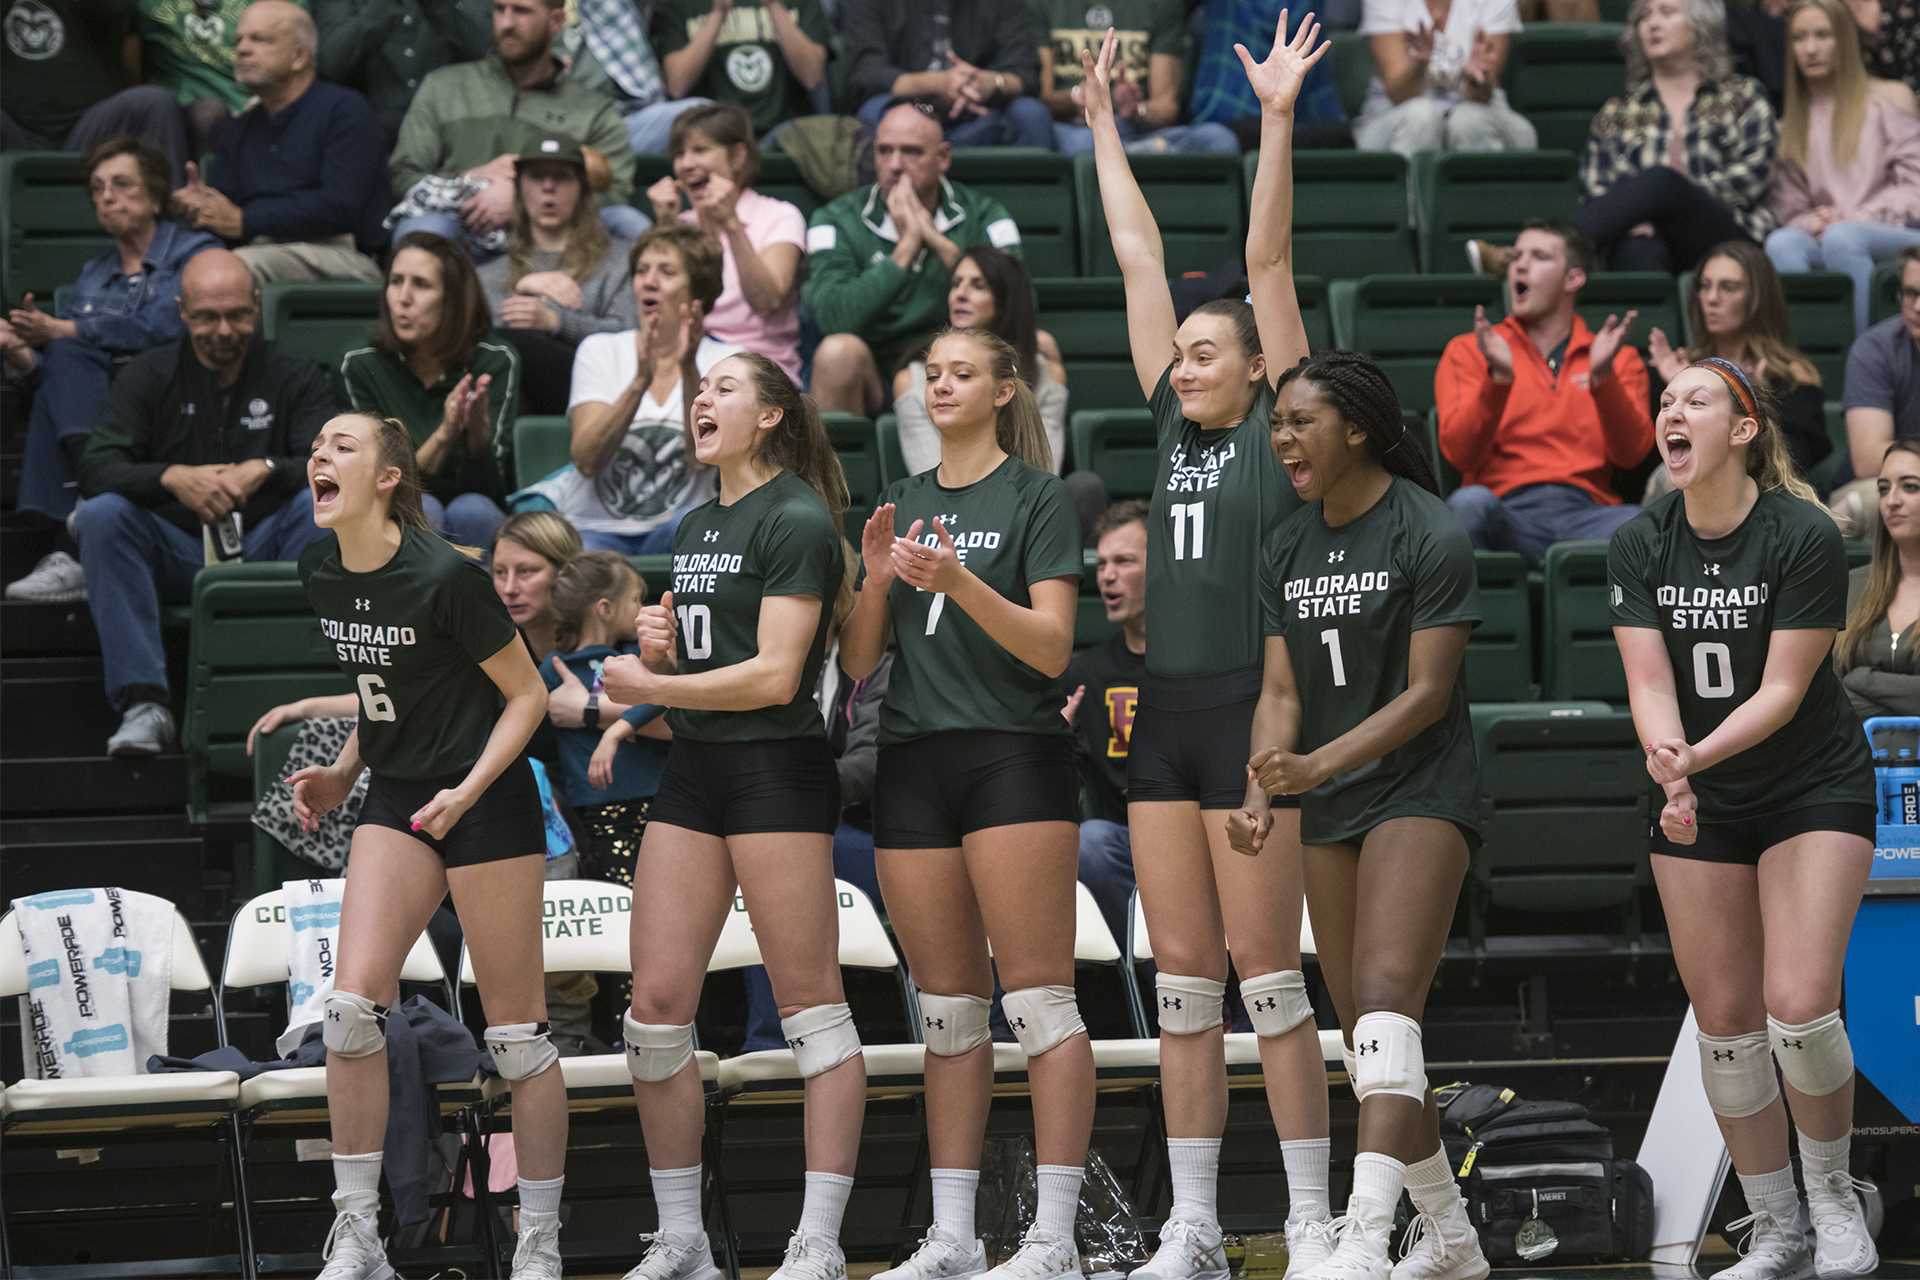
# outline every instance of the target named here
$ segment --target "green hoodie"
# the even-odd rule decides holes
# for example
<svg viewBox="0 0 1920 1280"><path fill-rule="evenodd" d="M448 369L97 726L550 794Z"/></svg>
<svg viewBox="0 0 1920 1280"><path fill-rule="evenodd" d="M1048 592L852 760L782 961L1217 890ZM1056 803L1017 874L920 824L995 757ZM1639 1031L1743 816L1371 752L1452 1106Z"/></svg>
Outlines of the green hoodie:
<svg viewBox="0 0 1920 1280"><path fill-rule="evenodd" d="M510 80L496 53L478 60L439 68L425 77L402 122L389 162L395 198L400 199L420 178L433 174L452 176L484 164L505 153L516 153L543 138L561 135L597 149L610 162L611 184L599 198L600 204L627 204L634 188L635 164L623 117L612 97L571 83L563 66L555 61L555 75L540 88L522 90Z"/></svg>
<svg viewBox="0 0 1920 1280"><path fill-rule="evenodd" d="M951 273L936 254L923 250L908 270L902 268L890 258L899 238L878 185L847 192L813 213L808 232L808 274L802 293L823 333L857 333L870 345L883 378L889 378L910 344L944 324ZM1019 257L1021 250L1020 232L1008 211L996 198L942 178L935 227L963 250L989 244Z"/></svg>

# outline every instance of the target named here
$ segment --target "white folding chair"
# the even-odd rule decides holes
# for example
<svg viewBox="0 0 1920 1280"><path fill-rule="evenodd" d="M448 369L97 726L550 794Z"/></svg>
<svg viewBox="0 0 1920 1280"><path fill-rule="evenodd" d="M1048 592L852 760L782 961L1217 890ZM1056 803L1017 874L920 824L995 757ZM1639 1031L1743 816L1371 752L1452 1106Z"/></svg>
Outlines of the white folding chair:
<svg viewBox="0 0 1920 1280"><path fill-rule="evenodd" d="M910 1026L918 1029L917 1005L905 969L870 899L860 888L841 879L835 882L838 911L838 964L843 968L893 972L899 983ZM773 1094L797 1095L803 1083L791 1050L782 1048L737 1055L720 1063L720 1089L730 1099L751 1093L758 1102ZM862 1052L868 1074L868 1096L900 1096L923 1088L924 1046L918 1043L862 1044ZM764 964L742 896L736 894L708 968L709 974Z"/></svg>
<svg viewBox="0 0 1920 1280"><path fill-rule="evenodd" d="M47 1079L23 1079L6 1085L0 1127L8 1142L38 1146L85 1147L206 1129L227 1147L228 1174L233 1179L236 1253L225 1257L169 1260L169 1269L236 1270L250 1278L253 1274L247 1204L239 1157L235 1110L241 1085L237 1074L228 1070ZM175 907L171 944L171 991L206 996L219 1023L221 1003L187 918ZM23 996L29 991L24 950L14 910L0 916L0 998ZM88 1274L145 1274L156 1265L152 1263L104 1265ZM10 1256L4 1205L0 1205L0 1251ZM33 1270L21 1269L12 1273L29 1277Z"/></svg>
<svg viewBox="0 0 1920 1280"><path fill-rule="evenodd" d="M629 935L633 889L621 884L584 879L546 881L543 886L543 968L547 974L586 973L632 974ZM571 1111L625 1110L633 1107L632 1078L623 1052L560 1058L560 1065ZM503 1111L510 1100L510 1086L498 1077L489 1077L484 1090L493 1112ZM694 1055L704 1085L711 1090L717 1082L720 1062L716 1054L702 1051ZM463 945L459 976L462 992L476 985L469 950Z"/></svg>

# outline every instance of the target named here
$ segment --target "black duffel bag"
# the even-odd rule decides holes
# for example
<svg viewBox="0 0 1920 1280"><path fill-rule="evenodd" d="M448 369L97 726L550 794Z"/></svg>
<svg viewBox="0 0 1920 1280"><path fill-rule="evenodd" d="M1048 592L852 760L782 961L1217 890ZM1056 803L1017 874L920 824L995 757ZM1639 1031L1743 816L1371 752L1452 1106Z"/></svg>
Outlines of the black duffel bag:
<svg viewBox="0 0 1920 1280"><path fill-rule="evenodd" d="M1573 1102L1521 1101L1510 1089L1458 1083L1437 1089L1443 1140L1486 1256L1494 1265L1543 1262L1590 1263L1644 1260L1651 1249L1654 1211L1651 1179L1635 1161L1615 1158L1610 1131L1592 1121L1585 1107Z"/></svg>

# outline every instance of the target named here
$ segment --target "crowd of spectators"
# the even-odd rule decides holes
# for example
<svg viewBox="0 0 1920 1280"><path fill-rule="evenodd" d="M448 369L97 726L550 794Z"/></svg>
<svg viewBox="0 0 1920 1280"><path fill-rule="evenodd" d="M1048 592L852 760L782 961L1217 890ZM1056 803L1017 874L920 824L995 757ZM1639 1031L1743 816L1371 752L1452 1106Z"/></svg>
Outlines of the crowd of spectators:
<svg viewBox="0 0 1920 1280"><path fill-rule="evenodd" d="M1068 456L1070 331L1049 332L1030 278L1019 222L992 193L950 177L954 147L1022 146L1076 156L1091 145L1075 96L1084 57L1117 30L1114 114L1131 152L1239 154L1259 124L1233 46L1265 52L1279 0L472 0L5 0L0 146L83 153L97 222L113 243L54 299L12 297L0 329L0 366L31 404L18 506L45 517L61 542L7 597L90 602L101 634L117 755L175 748L159 616L211 559L291 559L310 536L303 458L320 423L348 405L401 420L412 434L436 528L493 556L497 583L542 656L556 648L545 601L554 577L579 550L667 551L681 515L715 493L684 439L686 408L705 369L741 349L766 354L831 410L894 415L910 470L937 460L937 433L924 407L926 342L941 326L984 326L1008 341L1038 402L1057 469ZM1554 540L1604 537L1638 510L1658 388L1690 360L1718 354L1742 366L1780 402L1794 457L1850 532L1876 541L1841 652L1862 706L1910 707L1920 560L1920 279L1920 0L1633 0L1621 38L1622 88L1592 118L1572 217L1534 221L1513 245L1473 242L1469 262L1504 281L1504 316L1460 315L1458 335L1434 355L1438 452L1459 478L1449 500L1477 545L1541 560ZM1374 69L1349 120L1327 58L1300 96L1296 145L1401 152L1531 150L1540 134L1501 89L1522 22L1597 18L1594 0L1341 0L1320 16L1363 39ZM1082 872L1117 929L1132 886L1122 779L1143 650L1144 507L1085 511L1112 639L1077 658L1062 697L1087 751ZM261 285L294 279L381 283L378 323L324 370L261 338ZM858 877L875 708L886 674L845 682L830 662L822 691L850 805L835 857ZM1817 269L1851 277L1858 334L1837 389L1794 342L1782 276ZM1690 275L1687 334L1668 334L1629 311L1590 325L1575 308L1594 277L1619 270ZM514 424L521 415L566 415L571 461L547 476L515 476ZM766 150L793 156L822 197L812 215L755 187ZM1868 326L1876 268L1899 262L1899 315ZM580 725L579 671L551 669L556 726ZM1836 400L1844 411L1844 449L1827 426Z"/></svg>

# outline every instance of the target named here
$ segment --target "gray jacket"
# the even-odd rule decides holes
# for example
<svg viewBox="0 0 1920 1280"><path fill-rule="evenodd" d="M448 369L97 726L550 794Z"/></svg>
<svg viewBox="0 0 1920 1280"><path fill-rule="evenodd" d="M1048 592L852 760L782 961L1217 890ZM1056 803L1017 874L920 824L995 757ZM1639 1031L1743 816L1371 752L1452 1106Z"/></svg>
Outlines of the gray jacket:
<svg viewBox="0 0 1920 1280"><path fill-rule="evenodd" d="M546 305L560 317L559 338L575 346L589 334L636 329L637 321L628 263L632 242L612 237L606 252L591 273L580 284L583 305L578 309L566 308L546 299ZM510 255L502 254L476 269L496 325L501 325L500 306L513 291L509 285ZM559 269L560 254L535 251L529 259L535 272Z"/></svg>

